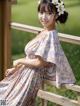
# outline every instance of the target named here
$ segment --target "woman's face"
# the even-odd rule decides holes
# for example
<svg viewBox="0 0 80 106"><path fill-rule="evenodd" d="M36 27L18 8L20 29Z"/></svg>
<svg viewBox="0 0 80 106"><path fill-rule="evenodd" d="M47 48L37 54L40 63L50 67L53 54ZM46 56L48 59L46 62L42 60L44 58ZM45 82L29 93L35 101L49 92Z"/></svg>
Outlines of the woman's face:
<svg viewBox="0 0 80 106"><path fill-rule="evenodd" d="M55 24L56 20L55 22L56 18L55 20L55 14L51 13L47 10L47 6L45 9L45 12L39 12L38 15L40 21L44 28L51 29L49 28L54 28Z"/></svg>

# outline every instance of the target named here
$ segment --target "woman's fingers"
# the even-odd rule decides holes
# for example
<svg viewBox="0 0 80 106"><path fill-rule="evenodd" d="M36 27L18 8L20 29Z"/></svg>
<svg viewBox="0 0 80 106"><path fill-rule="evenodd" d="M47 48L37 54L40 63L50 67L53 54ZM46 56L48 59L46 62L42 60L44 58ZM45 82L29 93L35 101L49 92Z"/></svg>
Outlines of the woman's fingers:
<svg viewBox="0 0 80 106"><path fill-rule="evenodd" d="M18 65L14 66L17 71L22 65L23 64L21 64L16 64Z"/></svg>
<svg viewBox="0 0 80 106"><path fill-rule="evenodd" d="M15 73L15 68L10 68L12 69L7 69L5 73L5 76L7 76L13 73L14 71Z"/></svg>
<svg viewBox="0 0 80 106"><path fill-rule="evenodd" d="M15 67L8 69L5 71L5 76L8 76L12 74L16 71L20 69L22 66L22 64L17 64Z"/></svg>

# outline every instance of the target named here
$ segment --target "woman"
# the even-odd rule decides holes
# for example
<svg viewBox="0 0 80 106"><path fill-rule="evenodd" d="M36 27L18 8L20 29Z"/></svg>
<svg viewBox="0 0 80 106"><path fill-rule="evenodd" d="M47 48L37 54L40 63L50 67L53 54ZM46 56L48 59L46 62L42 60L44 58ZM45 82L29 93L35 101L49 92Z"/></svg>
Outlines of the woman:
<svg viewBox="0 0 80 106"><path fill-rule="evenodd" d="M61 84L65 84L66 83L71 84L75 83L75 78L74 76L71 68L63 51L58 38L58 34L56 30L56 23L60 22L61 23L65 23L68 17L68 13L65 11L64 4L62 1L58 0L41 0L43 1L39 1L38 9L38 13L39 19L44 28L44 30L26 45L25 49L26 57L18 60L14 61L14 66L12 69L8 69L6 72L6 76L0 83L0 99L2 100L6 100L7 106L35 106L35 100L37 93L43 82L43 81L47 79L47 80L56 81L56 86L59 87L60 87Z"/></svg>

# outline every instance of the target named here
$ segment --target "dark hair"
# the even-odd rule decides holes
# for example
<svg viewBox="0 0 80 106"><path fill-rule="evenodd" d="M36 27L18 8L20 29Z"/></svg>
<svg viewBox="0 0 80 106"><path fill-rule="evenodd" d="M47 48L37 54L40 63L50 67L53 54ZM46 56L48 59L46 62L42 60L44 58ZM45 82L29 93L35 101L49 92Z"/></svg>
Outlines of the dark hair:
<svg viewBox="0 0 80 106"><path fill-rule="evenodd" d="M38 12L45 12L46 11L45 8L45 3L47 6L48 11L52 13L56 12L57 15L58 13L56 6L52 3L51 2L47 2L47 0L42 0L38 6ZM59 21L61 23L65 23L67 21L68 17L68 12L64 11L64 14L62 14L59 16L58 17L56 20L57 23Z"/></svg>

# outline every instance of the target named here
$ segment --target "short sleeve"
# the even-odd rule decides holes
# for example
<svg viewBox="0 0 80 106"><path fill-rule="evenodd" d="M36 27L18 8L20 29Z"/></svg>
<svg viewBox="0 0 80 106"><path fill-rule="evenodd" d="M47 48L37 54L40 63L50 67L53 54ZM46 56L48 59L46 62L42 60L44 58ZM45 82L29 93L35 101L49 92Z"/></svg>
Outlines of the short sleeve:
<svg viewBox="0 0 80 106"><path fill-rule="evenodd" d="M38 48L35 53L35 55L37 55L43 58L43 60L48 62L56 64L56 51L57 53L56 48L55 35L55 34L53 31L52 33L48 33L45 37L41 42Z"/></svg>

